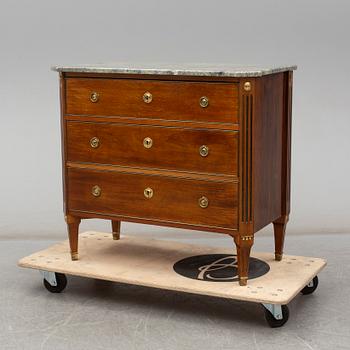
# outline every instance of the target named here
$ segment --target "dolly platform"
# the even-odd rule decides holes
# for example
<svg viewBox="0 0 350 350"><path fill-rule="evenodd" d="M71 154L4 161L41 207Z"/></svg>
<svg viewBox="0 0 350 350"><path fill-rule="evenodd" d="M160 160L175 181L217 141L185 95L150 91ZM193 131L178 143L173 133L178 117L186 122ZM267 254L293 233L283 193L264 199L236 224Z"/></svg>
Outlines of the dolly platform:
<svg viewBox="0 0 350 350"><path fill-rule="evenodd" d="M318 282L317 275L327 263L324 259L285 255L282 261L275 261L273 253L253 253L251 258L248 285L244 287L237 284L236 256L232 254L232 249L214 248L167 241L124 236L118 241L113 240L110 233L87 232L80 234L79 261L71 261L68 241L63 241L48 248L21 259L18 266L40 270L43 276L45 287L51 292L61 292L67 285L66 274L165 289L239 300L261 303L265 309L265 317L270 327L279 327L287 322L289 315L287 304L299 293L310 294L317 288Z"/></svg>

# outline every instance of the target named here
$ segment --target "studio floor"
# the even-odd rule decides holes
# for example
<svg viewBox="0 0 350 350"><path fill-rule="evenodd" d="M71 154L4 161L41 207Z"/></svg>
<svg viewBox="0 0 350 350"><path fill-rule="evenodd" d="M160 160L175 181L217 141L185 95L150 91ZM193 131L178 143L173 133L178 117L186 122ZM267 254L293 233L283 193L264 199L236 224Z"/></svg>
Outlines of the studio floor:
<svg viewBox="0 0 350 350"><path fill-rule="evenodd" d="M328 260L328 266L319 274L320 285L314 294L307 296L298 296L289 304L290 318L286 325L277 329L271 329L266 324L262 307L257 304L182 293L69 276L67 289L62 294L51 294L42 286L42 279L37 271L17 267L17 261L21 258L56 242L50 241L0 240L0 349L36 349L64 350L133 349L216 349L294 349L350 349L350 257L348 250L350 243L350 235L343 234L297 235L287 237L286 250L288 254L322 257ZM229 247L233 240L221 235L209 234L193 235L178 237L176 241L221 247ZM255 239L254 251L272 251L273 238L265 235Z"/></svg>

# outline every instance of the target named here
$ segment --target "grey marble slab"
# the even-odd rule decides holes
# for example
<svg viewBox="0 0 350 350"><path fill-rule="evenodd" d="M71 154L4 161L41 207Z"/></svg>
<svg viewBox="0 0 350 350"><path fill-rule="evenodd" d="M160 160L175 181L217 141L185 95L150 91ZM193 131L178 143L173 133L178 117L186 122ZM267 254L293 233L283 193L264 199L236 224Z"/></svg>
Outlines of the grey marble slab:
<svg viewBox="0 0 350 350"><path fill-rule="evenodd" d="M258 77L270 74L294 70L298 69L296 65L282 65L260 66L251 66L224 64L145 64L123 63L112 63L108 64L96 64L66 65L57 65L52 67L52 70L60 72L102 73L136 74L170 75L187 76L202 76L225 77Z"/></svg>

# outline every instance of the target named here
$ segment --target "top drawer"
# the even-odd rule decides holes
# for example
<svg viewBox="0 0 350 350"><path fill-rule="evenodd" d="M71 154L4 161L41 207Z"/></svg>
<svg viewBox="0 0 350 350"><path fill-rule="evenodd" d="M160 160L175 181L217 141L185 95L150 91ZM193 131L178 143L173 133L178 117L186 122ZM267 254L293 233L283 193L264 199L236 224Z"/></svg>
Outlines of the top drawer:
<svg viewBox="0 0 350 350"><path fill-rule="evenodd" d="M121 79L77 78L66 78L66 113L77 115L116 116L128 117L191 121L229 123L238 123L238 84L232 83L215 83L164 81Z"/></svg>

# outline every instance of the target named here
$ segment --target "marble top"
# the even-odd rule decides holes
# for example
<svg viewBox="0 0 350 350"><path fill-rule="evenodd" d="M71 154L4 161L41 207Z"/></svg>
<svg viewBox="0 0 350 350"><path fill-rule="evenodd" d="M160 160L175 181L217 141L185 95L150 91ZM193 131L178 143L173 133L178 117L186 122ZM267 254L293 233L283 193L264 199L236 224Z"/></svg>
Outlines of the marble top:
<svg viewBox="0 0 350 350"><path fill-rule="evenodd" d="M247 66L245 65L223 64L155 64L115 63L108 64L92 64L70 65L57 65L52 67L52 70L60 72L102 73L138 74L168 75L199 76L236 77L257 77L280 72L295 70L298 69L296 65Z"/></svg>

